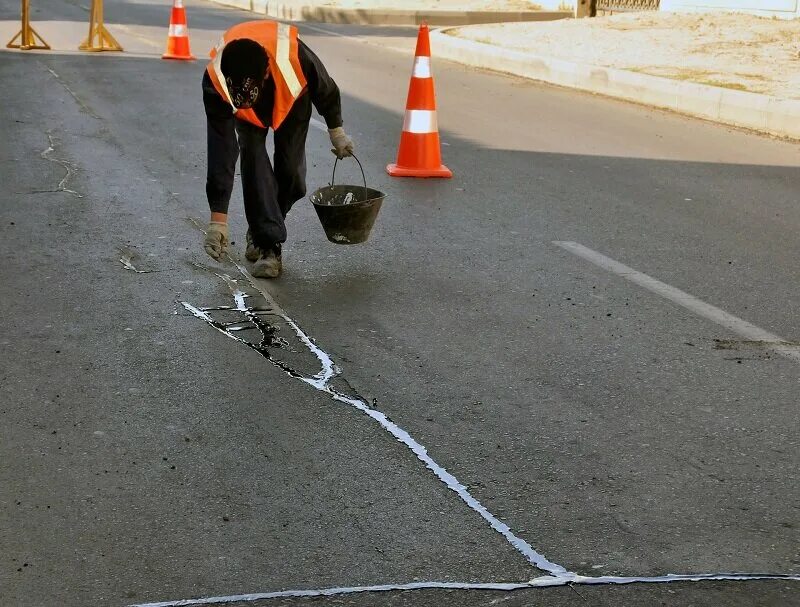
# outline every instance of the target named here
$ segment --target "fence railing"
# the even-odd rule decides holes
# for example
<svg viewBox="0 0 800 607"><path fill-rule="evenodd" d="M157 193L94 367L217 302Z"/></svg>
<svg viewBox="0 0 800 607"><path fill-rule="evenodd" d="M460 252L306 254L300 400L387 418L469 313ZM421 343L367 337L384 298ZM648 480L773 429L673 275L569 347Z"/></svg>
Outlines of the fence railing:
<svg viewBox="0 0 800 607"><path fill-rule="evenodd" d="M660 0L596 0L596 9L606 11L636 11L659 10Z"/></svg>

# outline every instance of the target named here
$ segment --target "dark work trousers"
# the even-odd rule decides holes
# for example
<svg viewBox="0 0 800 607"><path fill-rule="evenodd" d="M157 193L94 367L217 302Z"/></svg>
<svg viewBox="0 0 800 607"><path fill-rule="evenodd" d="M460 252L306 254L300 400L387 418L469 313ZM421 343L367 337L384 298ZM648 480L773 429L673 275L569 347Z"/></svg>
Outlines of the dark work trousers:
<svg viewBox="0 0 800 607"><path fill-rule="evenodd" d="M274 133L274 165L270 161L266 147L267 130L231 116L230 121L209 120L209 182L213 174L214 182L229 184L226 197L223 193L224 204L212 205L212 211L227 212L227 206L232 188L236 162L239 154L245 214L255 246L265 249L286 241L287 234L284 220L292 205L306 195L306 164L305 147L312 110L312 105L308 95L301 95L295 102L289 114ZM234 128L238 138L238 151L235 145L232 132Z"/></svg>

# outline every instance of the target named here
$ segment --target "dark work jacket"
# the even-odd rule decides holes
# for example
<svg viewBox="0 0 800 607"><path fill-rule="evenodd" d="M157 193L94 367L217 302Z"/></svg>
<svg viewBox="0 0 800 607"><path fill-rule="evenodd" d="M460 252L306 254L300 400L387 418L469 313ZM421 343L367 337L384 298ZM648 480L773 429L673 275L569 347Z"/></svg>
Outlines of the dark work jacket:
<svg viewBox="0 0 800 607"><path fill-rule="evenodd" d="M217 212L227 212L233 184L235 164L239 152L234 123L233 108L218 94L206 70L202 81L203 98L207 120L208 164L206 191L211 210ZM286 133L286 129L297 129L304 122L303 141L308 127L302 112L310 112L307 103L302 97L307 97L325 121L329 129L342 126L340 90L320 60L303 42L299 40L298 51L300 65L308 85L295 102L279 130L291 138L291 132ZM264 125L271 125L275 92L274 83L271 78L266 83L254 107L255 112Z"/></svg>

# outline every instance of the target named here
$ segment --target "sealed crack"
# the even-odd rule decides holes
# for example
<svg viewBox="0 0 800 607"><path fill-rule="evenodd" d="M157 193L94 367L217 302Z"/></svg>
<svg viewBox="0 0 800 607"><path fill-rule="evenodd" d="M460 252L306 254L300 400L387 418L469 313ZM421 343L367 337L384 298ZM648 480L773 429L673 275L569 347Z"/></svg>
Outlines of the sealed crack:
<svg viewBox="0 0 800 607"><path fill-rule="evenodd" d="M74 99L85 113L97 120L103 120L72 90L69 86L52 68L45 66L48 71Z"/></svg>
<svg viewBox="0 0 800 607"><path fill-rule="evenodd" d="M66 187L67 183L74 174L75 170L72 164L64 160L50 156L55 150L56 142L51 134L48 130L47 134L49 145L47 149L40 153L40 157L50 162L57 164L65 169L66 173L55 189L46 189L29 191L30 194L49 193L56 193L63 192L71 194L79 199L84 197L77 192Z"/></svg>
<svg viewBox="0 0 800 607"><path fill-rule="evenodd" d="M273 302L268 300L268 314L288 324L306 349L315 355L322 367L315 375L303 374L270 353L273 348L285 346L285 342L276 340L274 325L265 320L264 315L253 310L245 303L249 296L239 289L237 282L229 277L220 275L228 284L232 291L236 310L242 314L246 320L257 328L261 336L259 341L250 341L240 336L238 331L230 331L231 326L240 327L241 323L223 323L211 316L211 309L204 309L185 302L181 302L185 309L228 337L253 349L271 363L289 375L331 396L333 400L346 404L364 413L380 424L382 428L413 452L439 480L459 496L464 503L483 518L495 531L499 533L534 566L553 575L560 575L568 573L565 568L548 560L510 530L509 526L497 518L476 499L458 479L432 459L424 446L419 443L406 431L393 422L382 412L369 406L362 398L345 394L330 385L340 372L329 355L322 350L302 331L298 325ZM261 290L262 295L267 298L266 294Z"/></svg>
<svg viewBox="0 0 800 607"><path fill-rule="evenodd" d="M129 607L181 607L255 601L282 598L325 597L362 593L393 592L433 589L491 591L503 591L581 585L618 585L642 583L779 580L800 582L800 575L765 573L715 573L669 574L658 576L584 576L567 570L562 566L548 560L525 541L515 535L508 526L493 515L450 473L435 462L422 445L380 411L370 406L361 398L343 394L329 384L342 373L327 353L320 349L254 280L241 265L228 256L240 272L269 304L264 308L249 307L245 302L250 296L238 288L238 282L226 275L216 274L226 281L232 292L235 305L201 308L184 301L179 302L185 309L228 337L255 350L268 361L289 375L330 396L333 400L346 404L367 415L414 453L430 471L527 559L528 563L548 574L520 582L461 583L432 581L382 585L289 590L136 604ZM288 324L302 345L317 358L322 368L313 376L302 373L270 354L272 349L285 346L287 342L275 337L275 326L266 321L264 317L272 317ZM244 315L244 320L222 322L211 317L211 312L229 313L234 311ZM259 332L261 339L257 342L244 339L236 334L251 326Z"/></svg>
<svg viewBox="0 0 800 607"><path fill-rule="evenodd" d="M139 274L145 274L154 272L154 270L143 270L136 267L133 262L135 254L123 248L119 250L120 255L119 260L125 269Z"/></svg>
<svg viewBox="0 0 800 607"><path fill-rule="evenodd" d="M796 581L800 581L800 576L772 575L741 575L733 574L711 575L670 575L650 578L616 577L587 577L571 575L554 577L548 576L536 578L526 582L490 582L486 583L434 582L417 582L401 584L386 584L370 586L338 587L315 589L302 589L178 600L130 605L129 607L184 607L243 602L252 602L273 599L294 598L330 597L368 593L404 592L419 590L460 590L510 592L527 589L584 585L605 585L612 584L621 585L635 583L698 582L709 581L748 581L776 579Z"/></svg>

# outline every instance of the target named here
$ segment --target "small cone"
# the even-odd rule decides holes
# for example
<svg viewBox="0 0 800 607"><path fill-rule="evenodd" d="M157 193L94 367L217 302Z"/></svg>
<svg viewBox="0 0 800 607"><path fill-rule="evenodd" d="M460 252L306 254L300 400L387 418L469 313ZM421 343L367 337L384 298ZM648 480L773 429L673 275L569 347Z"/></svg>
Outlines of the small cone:
<svg viewBox="0 0 800 607"><path fill-rule="evenodd" d="M397 162L387 166L388 175L400 177L452 177L452 172L442 164L436 110L434 82L431 72L429 32L427 25L423 24L419 31L415 55L415 60L408 95L404 121L398 153Z"/></svg>
<svg viewBox="0 0 800 607"><path fill-rule="evenodd" d="M194 60L195 58L191 53L190 49L186 13L183 4L183 0L174 0L170 21L167 48L166 52L161 59L188 60Z"/></svg>

